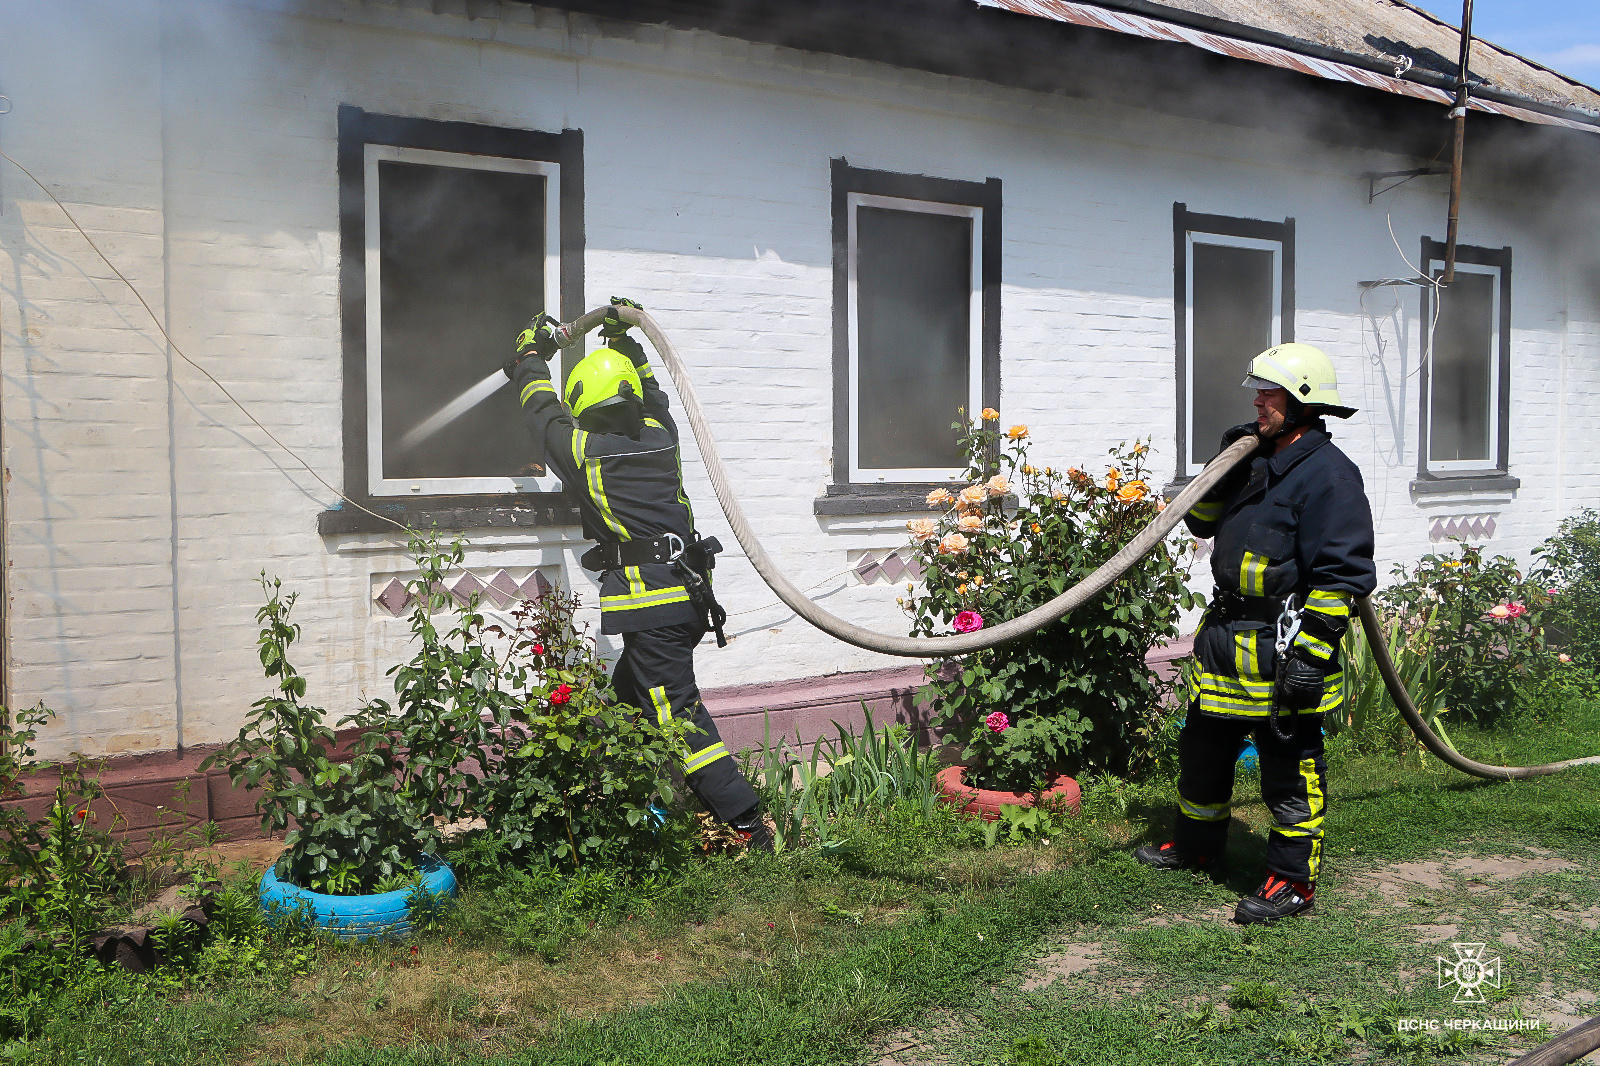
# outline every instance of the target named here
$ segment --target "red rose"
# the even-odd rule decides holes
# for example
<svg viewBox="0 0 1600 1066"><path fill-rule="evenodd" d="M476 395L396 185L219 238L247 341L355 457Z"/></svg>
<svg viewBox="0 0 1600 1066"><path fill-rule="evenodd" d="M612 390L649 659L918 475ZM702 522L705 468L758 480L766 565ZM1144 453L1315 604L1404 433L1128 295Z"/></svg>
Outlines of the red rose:
<svg viewBox="0 0 1600 1066"><path fill-rule="evenodd" d="M533 650L534 654L541 655L545 653L545 645L537 643L533 645Z"/></svg>
<svg viewBox="0 0 1600 1066"><path fill-rule="evenodd" d="M549 698L552 704L565 704L569 702L571 696L572 690L571 686L564 684L559 684Z"/></svg>

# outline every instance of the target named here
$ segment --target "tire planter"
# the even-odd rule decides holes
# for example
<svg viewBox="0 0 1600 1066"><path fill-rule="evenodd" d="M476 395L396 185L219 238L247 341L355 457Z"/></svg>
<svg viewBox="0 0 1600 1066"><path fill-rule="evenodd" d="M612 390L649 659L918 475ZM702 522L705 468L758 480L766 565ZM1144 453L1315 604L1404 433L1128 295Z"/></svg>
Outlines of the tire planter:
<svg viewBox="0 0 1600 1066"><path fill-rule="evenodd" d="M400 937L410 933L411 927L408 904L409 888L390 892L348 896L317 893L291 884L278 878L270 866L262 877L259 901L270 920L300 911L315 925L332 933L340 939L360 941L376 937ZM436 897L449 898L455 896L457 883L450 865L433 856L425 856L421 865L422 886Z"/></svg>
<svg viewBox="0 0 1600 1066"><path fill-rule="evenodd" d="M937 773L936 780L941 802L957 807L962 812L982 817L985 821L996 821L1000 816L1000 809L1004 806L1030 807L1034 805L1034 794L982 789L967 785L962 778L964 766L949 766ZM1056 778L1052 786L1044 795L1051 797L1063 797L1068 808L1075 813L1079 810L1081 794L1078 783L1071 777L1063 775Z"/></svg>

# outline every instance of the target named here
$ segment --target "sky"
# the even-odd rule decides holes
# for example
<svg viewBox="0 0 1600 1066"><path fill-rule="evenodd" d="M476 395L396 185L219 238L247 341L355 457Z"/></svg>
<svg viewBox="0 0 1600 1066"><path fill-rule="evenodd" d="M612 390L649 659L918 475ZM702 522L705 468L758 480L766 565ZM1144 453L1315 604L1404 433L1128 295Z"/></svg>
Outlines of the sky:
<svg viewBox="0 0 1600 1066"><path fill-rule="evenodd" d="M1600 0L1474 0L1473 34L1596 87L1600 87ZM1409 0L1413 4L1459 27L1462 13L1462 0Z"/></svg>

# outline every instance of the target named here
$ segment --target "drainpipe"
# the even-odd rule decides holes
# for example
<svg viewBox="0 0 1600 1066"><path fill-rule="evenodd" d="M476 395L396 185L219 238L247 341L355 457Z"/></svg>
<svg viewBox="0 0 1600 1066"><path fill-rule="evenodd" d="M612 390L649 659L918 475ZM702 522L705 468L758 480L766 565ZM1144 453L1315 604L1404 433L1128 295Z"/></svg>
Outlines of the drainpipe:
<svg viewBox="0 0 1600 1066"><path fill-rule="evenodd" d="M1468 76L1470 56L1473 0L1463 0L1460 54L1458 68L1457 91L1454 105L1448 116L1454 121L1454 139L1447 232L1446 257L1442 283L1449 284L1454 281L1463 163L1466 113L1470 91Z"/></svg>

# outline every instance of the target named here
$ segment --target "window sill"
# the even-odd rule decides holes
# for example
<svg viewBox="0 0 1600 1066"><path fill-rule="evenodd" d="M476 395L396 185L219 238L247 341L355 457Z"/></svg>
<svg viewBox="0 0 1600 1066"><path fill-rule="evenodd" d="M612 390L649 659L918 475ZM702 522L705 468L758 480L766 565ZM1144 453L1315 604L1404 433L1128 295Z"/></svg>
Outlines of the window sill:
<svg viewBox="0 0 1600 1066"><path fill-rule="evenodd" d="M424 500L387 501L365 500L364 505L409 527L424 531L434 528L449 531L570 526L580 524L579 511L572 498L562 491L513 497L436 497ZM394 525L371 514L347 505L318 513L317 532L323 536L357 533L383 533L396 531Z"/></svg>
<svg viewBox="0 0 1600 1066"><path fill-rule="evenodd" d="M966 486L964 482L856 484L838 484L828 486L825 495L814 499L814 514L819 516L886 515L928 511L926 496L936 488L945 488L955 492Z"/></svg>
<svg viewBox="0 0 1600 1066"><path fill-rule="evenodd" d="M1494 471L1453 476L1422 475L1409 482L1413 496L1468 495L1487 495L1508 496L1520 488L1520 479L1502 472Z"/></svg>

